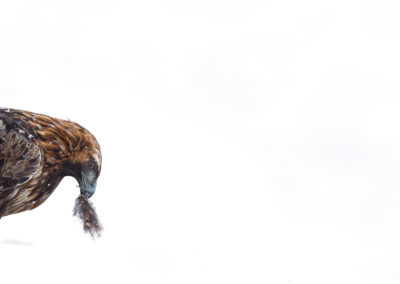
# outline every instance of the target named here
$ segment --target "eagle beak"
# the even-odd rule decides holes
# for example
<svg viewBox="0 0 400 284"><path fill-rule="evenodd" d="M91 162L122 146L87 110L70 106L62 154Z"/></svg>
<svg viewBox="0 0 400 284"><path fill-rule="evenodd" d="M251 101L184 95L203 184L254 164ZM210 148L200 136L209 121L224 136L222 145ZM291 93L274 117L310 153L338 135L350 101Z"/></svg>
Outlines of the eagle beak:
<svg viewBox="0 0 400 284"><path fill-rule="evenodd" d="M82 171L82 179L80 183L80 191L81 195L85 196L88 198L90 198L95 193L96 189L96 184L97 182L95 174L93 171L86 172Z"/></svg>

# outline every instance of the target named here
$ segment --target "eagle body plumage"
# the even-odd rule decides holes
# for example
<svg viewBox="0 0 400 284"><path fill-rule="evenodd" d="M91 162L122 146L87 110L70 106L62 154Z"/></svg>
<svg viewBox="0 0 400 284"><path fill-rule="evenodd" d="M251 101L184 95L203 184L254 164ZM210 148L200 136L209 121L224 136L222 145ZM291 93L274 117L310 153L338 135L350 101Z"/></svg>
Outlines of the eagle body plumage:
<svg viewBox="0 0 400 284"><path fill-rule="evenodd" d="M95 137L87 130L75 122L55 118L45 115L19 110L0 108L0 217L36 208L48 198L65 176L72 176L76 178L81 189L81 195L89 199L94 193L97 179L101 169L101 154L100 147Z"/></svg>

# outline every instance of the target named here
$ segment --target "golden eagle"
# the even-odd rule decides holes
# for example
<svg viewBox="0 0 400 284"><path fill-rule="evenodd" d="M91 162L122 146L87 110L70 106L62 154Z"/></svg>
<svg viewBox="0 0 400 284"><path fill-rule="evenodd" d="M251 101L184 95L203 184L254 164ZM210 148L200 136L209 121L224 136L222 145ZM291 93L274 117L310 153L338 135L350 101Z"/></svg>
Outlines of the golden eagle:
<svg viewBox="0 0 400 284"><path fill-rule="evenodd" d="M45 115L19 110L4 108L0 108L0 218L9 215L36 208L46 200L65 176L72 176L78 181L81 195L76 202L74 214L79 216L83 220L85 231L89 231L93 235L101 230L96 214L88 199L95 193L97 180L101 170L102 157L99 144L94 136L87 130L75 122L55 118Z"/></svg>

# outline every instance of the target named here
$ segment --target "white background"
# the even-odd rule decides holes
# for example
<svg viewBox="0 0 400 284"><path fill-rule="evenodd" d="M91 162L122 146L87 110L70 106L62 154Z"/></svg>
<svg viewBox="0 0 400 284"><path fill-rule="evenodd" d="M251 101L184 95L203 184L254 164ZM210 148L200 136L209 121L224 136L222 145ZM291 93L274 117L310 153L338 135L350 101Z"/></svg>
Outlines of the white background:
<svg viewBox="0 0 400 284"><path fill-rule="evenodd" d="M0 2L0 106L29 110L79 122L95 134L102 146L103 168L93 200L105 230L102 238L94 242L84 233L78 220L72 217L72 208L79 191L76 180L67 177L48 200L39 209L3 218L0 222L0 283L186 283L399 283L400 247L400 85L400 3L394 0L284 1L225 1L219 0L187 1L60 0L36 1L5 0Z"/></svg>

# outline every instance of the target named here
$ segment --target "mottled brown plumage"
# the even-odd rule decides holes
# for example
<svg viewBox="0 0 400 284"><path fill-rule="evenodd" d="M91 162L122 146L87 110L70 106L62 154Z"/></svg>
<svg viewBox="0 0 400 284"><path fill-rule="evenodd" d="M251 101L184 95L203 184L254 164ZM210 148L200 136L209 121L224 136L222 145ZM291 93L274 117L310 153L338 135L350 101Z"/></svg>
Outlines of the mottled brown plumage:
<svg viewBox="0 0 400 284"><path fill-rule="evenodd" d="M19 110L0 108L0 217L36 208L46 200L65 176L72 176L76 178L81 188L81 195L87 198L94 194L97 179L101 169L101 154L100 147L95 137L87 130L78 124L71 121L59 119L48 116Z"/></svg>

